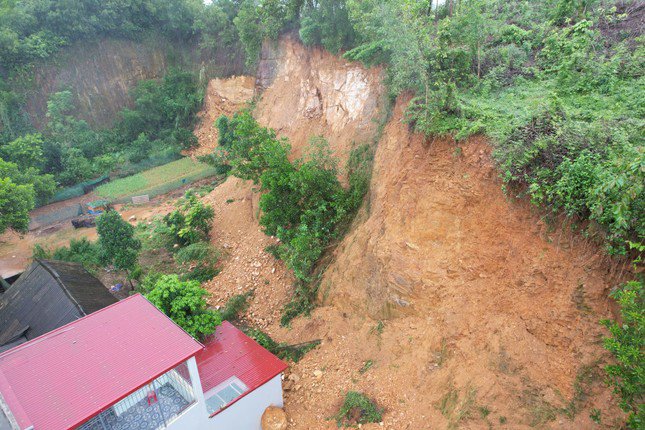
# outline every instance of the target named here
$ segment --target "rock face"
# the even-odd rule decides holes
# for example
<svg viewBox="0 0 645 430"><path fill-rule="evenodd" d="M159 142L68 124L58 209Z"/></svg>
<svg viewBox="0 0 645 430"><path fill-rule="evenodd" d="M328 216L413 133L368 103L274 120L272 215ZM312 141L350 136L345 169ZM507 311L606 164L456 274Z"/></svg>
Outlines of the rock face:
<svg viewBox="0 0 645 430"><path fill-rule="evenodd" d="M289 37L283 37L278 44L270 43L265 44L258 70L257 85L264 92L256 110L256 117L261 124L275 129L280 136L288 137L292 146L294 158L307 152L307 144L312 136L322 136L328 141L333 153L340 161L339 167L343 167L351 149L357 144L372 143L375 135L376 125L384 115L383 98L385 91L381 83L382 73L381 69L366 69L357 63L351 63L316 48L308 49Z"/></svg>
<svg viewBox="0 0 645 430"><path fill-rule="evenodd" d="M243 70L243 56L230 56L234 61L220 52L201 51L194 45L169 44L161 40L130 41L126 40L102 39L102 40L81 42L65 49L56 55L54 64L46 63L35 66L34 81L24 86L28 112L34 124L38 127L44 126L47 100L50 94L65 89L70 89L74 95L78 108L76 115L93 125L102 126L110 124L122 108L130 103L129 91L139 80L160 78L170 66L177 66L200 73L200 78L240 74Z"/></svg>
<svg viewBox="0 0 645 430"><path fill-rule="evenodd" d="M262 430L286 430L288 425L287 420L286 414L282 408L276 407L271 406L266 409L262 416L261 422Z"/></svg>

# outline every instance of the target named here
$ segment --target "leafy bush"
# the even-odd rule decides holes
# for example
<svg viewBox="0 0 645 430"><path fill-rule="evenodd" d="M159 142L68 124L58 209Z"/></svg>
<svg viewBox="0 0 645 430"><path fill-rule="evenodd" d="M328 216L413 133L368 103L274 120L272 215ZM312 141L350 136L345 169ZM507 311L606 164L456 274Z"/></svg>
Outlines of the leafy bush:
<svg viewBox="0 0 645 430"><path fill-rule="evenodd" d="M217 325L221 324L221 319L219 313L209 309L205 299L208 295L207 291L199 286L199 281L181 281L177 275L163 275L158 278L150 292L146 294L148 300L192 336L198 339L202 339L214 332Z"/></svg>
<svg viewBox="0 0 645 430"><path fill-rule="evenodd" d="M345 398L338 413L335 417L338 427L354 426L359 424L374 423L382 421L382 410L368 397L362 393L354 391L350 391L346 393Z"/></svg>
<svg viewBox="0 0 645 430"><path fill-rule="evenodd" d="M643 293L643 281L633 281L612 293L612 297L616 299L621 307L621 322L614 322L607 320L602 321L603 325L609 329L611 337L604 340L604 347L614 355L617 364L608 365L605 369L615 393L621 396L620 407L629 414L628 423L629 428L636 429L642 428L645 423L645 403L643 398L645 391L645 361L642 356L645 348L645 303Z"/></svg>
<svg viewBox="0 0 645 430"><path fill-rule="evenodd" d="M166 215L163 219L177 243L183 246L197 243L208 239L214 214L212 207L202 203L192 191L188 191L184 197L177 203L178 209Z"/></svg>
<svg viewBox="0 0 645 430"><path fill-rule="evenodd" d="M132 270L136 265L139 251L141 247L141 243L134 235L135 231L134 227L124 220L118 212L114 210L108 210L99 216L96 221L97 228L97 232L99 236L98 245L101 251L101 259L106 264L113 264L116 269L128 271Z"/></svg>
<svg viewBox="0 0 645 430"><path fill-rule="evenodd" d="M0 233L5 232L9 227L20 232L27 232L29 225L29 212L34 206L35 197L33 187L26 185L20 185L16 184L9 178L4 178L0 177Z"/></svg>
<svg viewBox="0 0 645 430"><path fill-rule="evenodd" d="M211 244L203 242L196 242L179 249L174 255L175 261L179 264L183 271L182 280L195 280L201 282L205 282L211 279L219 273L218 269L214 267L219 258L219 254Z"/></svg>
<svg viewBox="0 0 645 430"><path fill-rule="evenodd" d="M101 254L101 249L98 243L94 242L90 242L87 238L71 239L69 246L60 247L53 250L43 247L37 243L33 250L33 258L48 259L78 263L82 264L88 271L93 271L97 268L102 266Z"/></svg>

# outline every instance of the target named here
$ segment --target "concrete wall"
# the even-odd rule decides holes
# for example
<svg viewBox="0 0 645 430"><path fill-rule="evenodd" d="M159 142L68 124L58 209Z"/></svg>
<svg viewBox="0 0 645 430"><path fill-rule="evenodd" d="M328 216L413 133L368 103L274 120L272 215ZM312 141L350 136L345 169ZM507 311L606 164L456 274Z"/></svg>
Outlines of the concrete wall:
<svg viewBox="0 0 645 430"><path fill-rule="evenodd" d="M247 395L210 419L207 410L200 383L198 392L194 383L192 388L196 391L197 403L187 409L166 427L170 430L191 430L195 429L206 430L261 430L261 417L267 407L272 406L283 407L282 384L281 375L278 375L267 383Z"/></svg>
<svg viewBox="0 0 645 430"><path fill-rule="evenodd" d="M261 430L261 417L267 407L272 406L283 407L282 384L281 375L278 375L267 383L247 395L226 409L209 419L208 425L200 428L212 430L232 429L241 430Z"/></svg>

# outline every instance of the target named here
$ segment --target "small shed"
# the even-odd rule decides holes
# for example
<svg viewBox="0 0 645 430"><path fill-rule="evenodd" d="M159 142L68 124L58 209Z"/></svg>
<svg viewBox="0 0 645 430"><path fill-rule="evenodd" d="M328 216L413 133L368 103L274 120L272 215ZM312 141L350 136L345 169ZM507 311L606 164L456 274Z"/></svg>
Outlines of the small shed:
<svg viewBox="0 0 645 430"><path fill-rule="evenodd" d="M37 259L0 297L0 352L25 342L112 304L118 301L99 280L88 272L78 263L42 260Z"/></svg>

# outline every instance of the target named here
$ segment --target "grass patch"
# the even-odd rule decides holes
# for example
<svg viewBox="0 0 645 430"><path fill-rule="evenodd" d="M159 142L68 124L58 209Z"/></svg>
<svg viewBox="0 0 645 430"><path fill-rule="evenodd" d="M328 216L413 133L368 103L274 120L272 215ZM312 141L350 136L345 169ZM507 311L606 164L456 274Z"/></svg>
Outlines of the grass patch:
<svg viewBox="0 0 645 430"><path fill-rule="evenodd" d="M438 405L438 408L444 417L448 420L448 429L454 429L459 428L459 424L461 421L470 417L475 407L477 390L473 388L467 388L463 398L460 399L460 395L459 390L451 386L444 396L443 396Z"/></svg>
<svg viewBox="0 0 645 430"><path fill-rule="evenodd" d="M369 397L362 393L354 391L349 391L346 395L338 414L334 417L339 427L343 427L354 426L359 424L374 423L382 421L382 414L383 410L376 405Z"/></svg>
<svg viewBox="0 0 645 430"><path fill-rule="evenodd" d="M362 367L359 369L359 373L362 374L366 373L374 364L374 361L370 359L364 362Z"/></svg>
<svg viewBox="0 0 645 430"><path fill-rule="evenodd" d="M591 386L594 381L601 380L602 375L599 366L600 360L596 360L588 364L581 366L578 371L573 386L574 393L571 399L562 410L562 413L570 419L574 419L581 407L588 398L591 391Z"/></svg>
<svg viewBox="0 0 645 430"><path fill-rule="evenodd" d="M236 295L231 297L227 302L223 309L220 310L221 314L222 320L231 321L235 321L239 319L242 313L248 309L249 305L248 300L253 294L255 290L249 290L248 292L241 294Z"/></svg>
<svg viewBox="0 0 645 430"><path fill-rule="evenodd" d="M297 363L305 354L319 345L321 341L317 340L291 345L284 343L279 343L272 339L268 334L257 328L248 328L244 330L245 334L253 339L270 352L282 359L289 360Z"/></svg>
<svg viewBox="0 0 645 430"><path fill-rule="evenodd" d="M215 169L209 165L187 158L183 158L167 164L127 177L113 181L98 187L95 191L98 196L113 201L124 201L132 196L145 195L152 197L168 192L199 180L215 175Z"/></svg>

